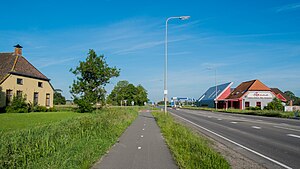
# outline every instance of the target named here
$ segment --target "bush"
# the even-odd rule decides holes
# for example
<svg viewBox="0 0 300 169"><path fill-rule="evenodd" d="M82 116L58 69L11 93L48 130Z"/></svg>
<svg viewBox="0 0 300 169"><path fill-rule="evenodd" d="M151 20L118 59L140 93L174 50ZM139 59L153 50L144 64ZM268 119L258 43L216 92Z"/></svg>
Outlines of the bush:
<svg viewBox="0 0 300 169"><path fill-rule="evenodd" d="M28 113L29 111L28 106L26 102L26 98L22 96L14 96L12 101L10 105L6 107L6 112L9 113Z"/></svg>
<svg viewBox="0 0 300 169"><path fill-rule="evenodd" d="M246 110L261 110L261 108L256 106L257 107L247 107Z"/></svg>
<svg viewBox="0 0 300 169"><path fill-rule="evenodd" d="M77 111L81 113L88 112L92 112L94 109L91 103L91 102L88 101L84 99L74 99L74 104L75 102L78 106L78 107Z"/></svg>
<svg viewBox="0 0 300 169"><path fill-rule="evenodd" d="M272 102L268 103L268 105L263 109L270 110L278 110L283 111L284 109L284 107L279 99L275 98L274 98Z"/></svg>
<svg viewBox="0 0 300 169"><path fill-rule="evenodd" d="M51 107L47 109L47 112L56 112L59 111L55 108L53 107Z"/></svg>

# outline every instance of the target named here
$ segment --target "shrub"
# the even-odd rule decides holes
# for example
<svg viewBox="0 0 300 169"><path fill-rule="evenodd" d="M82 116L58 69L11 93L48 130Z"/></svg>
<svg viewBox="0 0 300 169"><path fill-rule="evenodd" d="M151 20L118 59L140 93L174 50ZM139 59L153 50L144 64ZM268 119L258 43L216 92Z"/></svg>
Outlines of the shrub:
<svg viewBox="0 0 300 169"><path fill-rule="evenodd" d="M74 101L78 106L78 107L77 111L81 113L88 112L92 112L94 109L91 103L92 102L89 102L84 99L74 99Z"/></svg>
<svg viewBox="0 0 300 169"><path fill-rule="evenodd" d="M59 111L55 108L53 107L51 107L47 109L47 112L56 112Z"/></svg>
<svg viewBox="0 0 300 169"><path fill-rule="evenodd" d="M263 109L270 110L278 110L283 111L284 109L284 107L279 99L275 98L274 98L272 102L268 103L268 105Z"/></svg>
<svg viewBox="0 0 300 169"><path fill-rule="evenodd" d="M261 110L261 108L256 106L257 107L247 107L246 110Z"/></svg>
<svg viewBox="0 0 300 169"><path fill-rule="evenodd" d="M9 113L28 113L28 106L26 102L26 98L22 96L14 96L12 101L10 105L6 107L6 112Z"/></svg>

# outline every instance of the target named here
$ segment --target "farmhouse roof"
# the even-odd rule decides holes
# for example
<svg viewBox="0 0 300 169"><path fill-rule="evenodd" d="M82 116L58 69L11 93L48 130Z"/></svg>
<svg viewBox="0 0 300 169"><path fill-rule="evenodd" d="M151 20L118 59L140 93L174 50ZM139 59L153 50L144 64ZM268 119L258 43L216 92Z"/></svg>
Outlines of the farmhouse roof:
<svg viewBox="0 0 300 169"><path fill-rule="evenodd" d="M37 69L29 62L22 56L18 55L17 55L14 53L0 53L0 84L11 74L34 78L48 81L50 80Z"/></svg>

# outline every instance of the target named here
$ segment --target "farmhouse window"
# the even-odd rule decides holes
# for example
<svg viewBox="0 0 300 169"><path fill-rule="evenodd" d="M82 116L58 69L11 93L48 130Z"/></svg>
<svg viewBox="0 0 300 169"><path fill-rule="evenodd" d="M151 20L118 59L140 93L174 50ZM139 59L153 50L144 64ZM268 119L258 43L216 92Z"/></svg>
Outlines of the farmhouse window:
<svg viewBox="0 0 300 169"><path fill-rule="evenodd" d="M22 97L23 92L19 90L17 92L17 97L20 97L18 98Z"/></svg>
<svg viewBox="0 0 300 169"><path fill-rule="evenodd" d="M6 90L6 105L9 105L12 100L12 96L13 96L12 90Z"/></svg>
<svg viewBox="0 0 300 169"><path fill-rule="evenodd" d="M19 78L17 78L17 84L22 85L23 85L23 79Z"/></svg>
<svg viewBox="0 0 300 169"><path fill-rule="evenodd" d="M34 105L38 105L38 92L34 92L34 100L33 101Z"/></svg>
<svg viewBox="0 0 300 169"><path fill-rule="evenodd" d="M50 105L50 94L48 92L46 95L46 106L49 107Z"/></svg>
<svg viewBox="0 0 300 169"><path fill-rule="evenodd" d="M38 87L42 88L43 86L43 82L38 82Z"/></svg>

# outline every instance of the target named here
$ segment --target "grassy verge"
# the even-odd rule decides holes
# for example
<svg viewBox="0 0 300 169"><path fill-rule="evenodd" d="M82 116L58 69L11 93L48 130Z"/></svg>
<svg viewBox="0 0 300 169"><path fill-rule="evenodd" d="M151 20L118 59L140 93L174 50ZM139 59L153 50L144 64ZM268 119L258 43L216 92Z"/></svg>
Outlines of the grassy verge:
<svg viewBox="0 0 300 169"><path fill-rule="evenodd" d="M249 110L231 109L220 109L216 110L215 108L197 107L193 107L185 106L184 109L199 110L211 111L218 112L232 113L239 114L253 115L262 116L272 117L287 118L294 118L294 112L284 112L280 111L266 110Z"/></svg>
<svg viewBox="0 0 300 169"><path fill-rule="evenodd" d="M210 142L206 139L193 132L186 127L174 121L173 117L169 115L165 115L160 112L153 112L154 117L156 118L157 122L160 127L166 141L177 163L180 168L189 169L202 169L200 168L207 169L205 168L223 169L230 168L229 164L220 154L213 150L210 146Z"/></svg>
<svg viewBox="0 0 300 169"><path fill-rule="evenodd" d="M66 120L36 127L24 130L19 130L8 132L0 132L1 137L0 144L0 168L88 168L104 154L116 141L123 132L137 116L138 108L111 108L83 116L76 117Z"/></svg>
<svg viewBox="0 0 300 169"><path fill-rule="evenodd" d="M69 119L75 117L88 115L88 114L69 112L37 112L35 113L8 113L0 114L0 131L11 131L16 130L27 129L39 126L45 125L63 120Z"/></svg>

